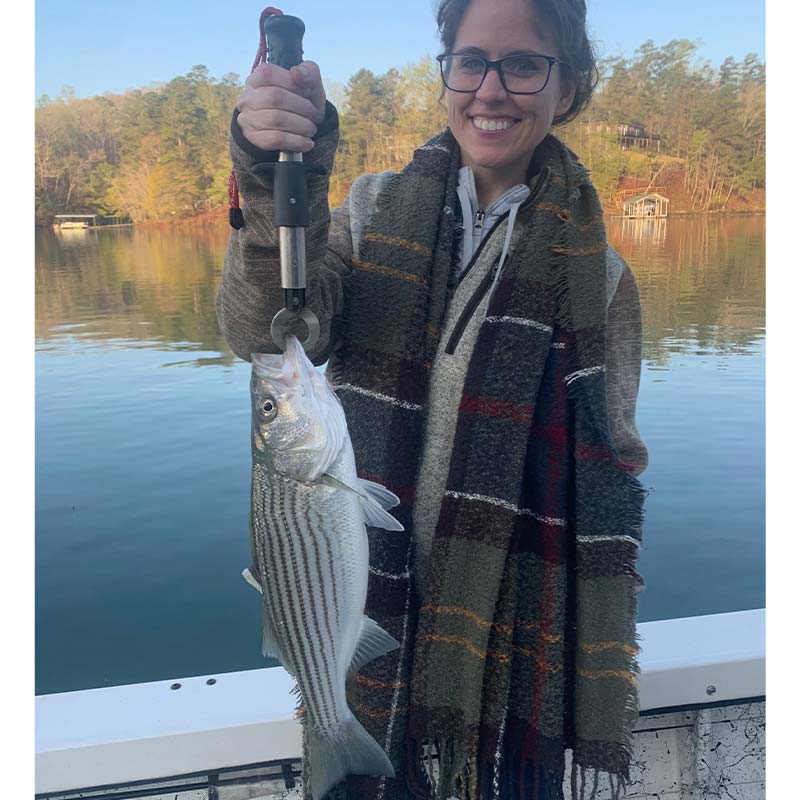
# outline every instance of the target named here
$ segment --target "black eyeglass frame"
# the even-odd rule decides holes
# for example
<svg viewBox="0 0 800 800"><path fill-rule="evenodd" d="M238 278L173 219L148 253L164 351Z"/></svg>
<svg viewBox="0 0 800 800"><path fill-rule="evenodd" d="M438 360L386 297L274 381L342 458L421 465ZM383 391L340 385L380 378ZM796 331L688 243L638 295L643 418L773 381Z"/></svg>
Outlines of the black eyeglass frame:
<svg viewBox="0 0 800 800"><path fill-rule="evenodd" d="M448 90L459 93L472 93L477 91L481 88L490 69L496 69L503 88L510 94L525 95L533 95L542 92L548 85L554 63L558 63L571 68L570 64L556 57L533 53L527 55L531 57L544 58L548 63L548 71L544 83L540 89L532 92L523 92L510 90L506 84L502 65L504 61L525 56L526 54L520 54L510 55L497 60L490 60L482 56L471 53L446 53L435 56L439 63L442 81ZM448 85L444 72L444 59L455 56L470 57L482 60L484 64L484 72L479 84L475 89L454 89Z"/></svg>

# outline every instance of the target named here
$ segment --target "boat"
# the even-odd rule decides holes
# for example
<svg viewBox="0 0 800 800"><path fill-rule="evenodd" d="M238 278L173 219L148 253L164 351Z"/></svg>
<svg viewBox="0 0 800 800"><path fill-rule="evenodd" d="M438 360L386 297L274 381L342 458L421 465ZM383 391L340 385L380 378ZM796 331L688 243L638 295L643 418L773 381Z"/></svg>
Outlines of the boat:
<svg viewBox="0 0 800 800"><path fill-rule="evenodd" d="M295 717L293 679L280 667L268 668L36 696L35 792L37 800L103 800L135 798L146 800L279 800L302 797L300 724ZM765 800L765 608L727 613L639 623L640 663L640 717L634 733L634 754L627 800L694 800L699 797ZM594 800L604 800L610 795L601 789Z"/></svg>

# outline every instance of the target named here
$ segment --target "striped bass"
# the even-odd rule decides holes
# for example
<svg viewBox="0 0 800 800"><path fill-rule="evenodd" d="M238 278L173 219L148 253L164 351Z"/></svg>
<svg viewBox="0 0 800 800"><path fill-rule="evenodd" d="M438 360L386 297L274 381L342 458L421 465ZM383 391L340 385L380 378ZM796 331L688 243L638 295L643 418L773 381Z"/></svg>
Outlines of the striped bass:
<svg viewBox="0 0 800 800"><path fill-rule="evenodd" d="M296 680L304 708L307 746L306 780L314 800L319 800L347 774L394 776L394 769L382 748L366 731L347 705L344 685L348 673L399 646L398 642L364 614L368 577L368 543L366 525L401 531L404 527L386 511L400 500L383 486L357 477L354 455L342 406L325 377L315 369L295 336L287 336L284 354L253 354L251 386L253 459L250 531L254 562L263 581L259 581L246 569L243 576L262 592L263 631L262 654L278 659Z"/></svg>

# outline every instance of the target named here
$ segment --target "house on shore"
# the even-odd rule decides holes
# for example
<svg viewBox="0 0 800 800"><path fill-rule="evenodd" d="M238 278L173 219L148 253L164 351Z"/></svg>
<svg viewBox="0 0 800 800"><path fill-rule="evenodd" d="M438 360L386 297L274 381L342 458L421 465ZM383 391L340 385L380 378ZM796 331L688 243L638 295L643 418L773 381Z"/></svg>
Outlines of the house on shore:
<svg viewBox="0 0 800 800"><path fill-rule="evenodd" d="M588 132L604 133L613 135L622 150L637 149L646 150L653 149L659 154L662 136L656 133L650 132L643 123L636 121L612 122L593 121L584 123L582 128Z"/></svg>
<svg viewBox="0 0 800 800"><path fill-rule="evenodd" d="M643 149L656 149L656 153L660 153L660 145L663 138L658 134L649 132L644 124L636 121L622 122L617 125L617 134L618 140L622 149L630 149L634 148Z"/></svg>

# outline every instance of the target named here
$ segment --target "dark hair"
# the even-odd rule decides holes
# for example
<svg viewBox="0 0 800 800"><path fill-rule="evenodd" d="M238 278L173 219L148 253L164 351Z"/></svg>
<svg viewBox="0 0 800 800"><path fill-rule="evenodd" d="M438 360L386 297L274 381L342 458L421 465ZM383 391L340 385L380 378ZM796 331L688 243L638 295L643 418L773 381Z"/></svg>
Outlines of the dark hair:
<svg viewBox="0 0 800 800"><path fill-rule="evenodd" d="M538 18L555 40L558 51L555 55L565 60L576 87L575 97L568 110L554 118L553 124L563 124L573 119L588 105L598 81L598 73L593 45L589 40L586 27L586 0L530 0ZM437 22L440 39L446 53L452 51L458 30L472 0L437 0Z"/></svg>

